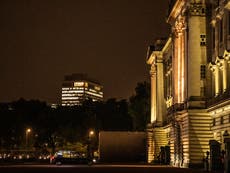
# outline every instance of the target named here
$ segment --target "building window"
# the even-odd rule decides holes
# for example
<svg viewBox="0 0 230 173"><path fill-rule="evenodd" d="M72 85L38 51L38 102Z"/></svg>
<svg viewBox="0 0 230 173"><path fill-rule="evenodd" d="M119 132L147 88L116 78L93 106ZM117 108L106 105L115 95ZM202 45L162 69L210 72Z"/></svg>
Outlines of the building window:
<svg viewBox="0 0 230 173"><path fill-rule="evenodd" d="M205 14L205 8L202 8L201 12L203 13L201 14Z"/></svg>
<svg viewBox="0 0 230 173"><path fill-rule="evenodd" d="M217 119L213 118L213 126L217 125L216 124L216 120Z"/></svg>
<svg viewBox="0 0 230 173"><path fill-rule="evenodd" d="M205 65L201 65L200 68L200 79L205 79L206 75L206 66Z"/></svg>
<svg viewBox="0 0 230 173"><path fill-rule="evenodd" d="M220 124L223 124L224 122L224 117L222 117L224 116L220 117Z"/></svg>
<svg viewBox="0 0 230 173"><path fill-rule="evenodd" d="M205 46L206 44L206 35L205 34L201 34L200 37L200 46Z"/></svg>

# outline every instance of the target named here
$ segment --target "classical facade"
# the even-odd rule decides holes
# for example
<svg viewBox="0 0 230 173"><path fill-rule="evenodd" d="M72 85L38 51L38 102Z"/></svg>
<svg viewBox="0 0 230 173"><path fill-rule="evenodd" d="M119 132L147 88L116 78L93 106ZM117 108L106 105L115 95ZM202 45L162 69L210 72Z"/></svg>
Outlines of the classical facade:
<svg viewBox="0 0 230 173"><path fill-rule="evenodd" d="M220 145L220 150L225 150L224 143L224 136L230 132L230 51L230 0L177 0L171 2L170 8L167 20L171 27L171 36L167 39L160 39L156 41L155 45L149 47L147 55L147 62L150 66L151 86L151 122L147 125L148 143L148 163L158 159L162 152L161 148L171 148L164 155L169 155L171 165L181 167L189 167L203 165L204 158L207 158L207 151L210 151L210 146L213 140Z"/></svg>

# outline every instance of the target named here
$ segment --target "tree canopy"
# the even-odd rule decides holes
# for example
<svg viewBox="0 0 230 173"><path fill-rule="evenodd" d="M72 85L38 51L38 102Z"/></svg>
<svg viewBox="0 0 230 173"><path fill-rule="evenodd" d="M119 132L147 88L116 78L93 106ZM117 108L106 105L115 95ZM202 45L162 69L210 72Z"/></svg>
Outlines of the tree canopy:
<svg viewBox="0 0 230 173"><path fill-rule="evenodd" d="M29 144L38 150L44 150L49 147L53 151L57 148L66 147L70 147L70 143L76 145L76 147L81 148L79 142L82 144L86 143L88 133L89 129L94 129L97 134L100 131L120 131L145 130L145 128L149 118L149 93L150 88L147 82L139 83L135 89L135 95L131 96L128 103L126 99L120 100L116 100L114 97L103 102L93 102L89 100L85 102L80 106L64 107L60 106L55 109L45 103L38 100L30 100L20 99L17 101L9 103L0 103L0 110L1 121L0 130L0 147L6 149L19 149L25 147L26 143L26 129L31 128Z"/></svg>

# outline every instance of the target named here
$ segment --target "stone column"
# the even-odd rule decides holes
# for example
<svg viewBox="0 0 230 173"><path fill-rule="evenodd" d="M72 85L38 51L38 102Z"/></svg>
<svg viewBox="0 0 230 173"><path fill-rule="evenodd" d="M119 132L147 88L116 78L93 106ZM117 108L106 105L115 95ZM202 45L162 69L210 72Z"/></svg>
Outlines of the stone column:
<svg viewBox="0 0 230 173"><path fill-rule="evenodd" d="M157 97L156 95L157 103L156 120L156 124L159 126L161 126L164 120L165 112L165 108L164 91L164 79L163 70L164 72L163 66L163 62L162 57L159 57L158 61L157 62Z"/></svg>
<svg viewBox="0 0 230 173"><path fill-rule="evenodd" d="M227 89L227 64L226 60L223 60L223 91L224 93Z"/></svg>
<svg viewBox="0 0 230 173"><path fill-rule="evenodd" d="M184 60L185 56L184 51L185 51L184 46L184 38L185 22L185 18L181 16L176 20L173 30L174 34L174 58L173 65L174 73L173 71L174 87L174 102L177 103L182 103L184 100Z"/></svg>
<svg viewBox="0 0 230 173"><path fill-rule="evenodd" d="M209 68L212 73L211 78L212 76L212 87L215 89L212 89L212 93L213 91L212 95L217 96L219 93L219 71L218 66L210 63L209 66Z"/></svg>
<svg viewBox="0 0 230 173"><path fill-rule="evenodd" d="M219 67L217 66L215 66L215 72L214 70L215 76L215 96L219 95L220 93L219 80L219 75L220 77L219 72Z"/></svg>
<svg viewBox="0 0 230 173"><path fill-rule="evenodd" d="M157 83L156 78L157 80L156 74L157 76L156 70L156 66L154 62L151 66L150 74L151 78L151 114L150 121L151 123L155 123L156 121L157 105L156 101L157 91Z"/></svg>
<svg viewBox="0 0 230 173"><path fill-rule="evenodd" d="M230 61L228 60L226 60L227 68L227 89L229 92L230 86Z"/></svg>

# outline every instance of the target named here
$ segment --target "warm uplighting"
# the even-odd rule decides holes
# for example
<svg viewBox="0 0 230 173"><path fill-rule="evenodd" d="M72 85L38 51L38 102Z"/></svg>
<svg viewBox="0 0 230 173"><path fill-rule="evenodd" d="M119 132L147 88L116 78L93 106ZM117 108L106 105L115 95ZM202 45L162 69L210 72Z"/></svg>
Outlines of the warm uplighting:
<svg viewBox="0 0 230 173"><path fill-rule="evenodd" d="M156 107L158 106L156 105L157 99L156 101L157 89L156 87L157 83L157 70L155 65L154 63L151 66L150 74L151 76L151 120L150 118L151 123L155 123L156 121L156 116L157 112ZM154 56L153 63L155 60L155 58L157 57Z"/></svg>
<svg viewBox="0 0 230 173"><path fill-rule="evenodd" d="M181 18L177 25L176 32L177 37L175 39L175 45L176 49L174 53L175 58L174 69L175 67L175 72L174 77L175 81L179 81L176 83L175 84L175 98L177 103L182 103L184 100L184 63L184 41L183 43L184 37L184 31L183 33L184 27L184 20L185 19Z"/></svg>

